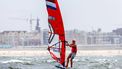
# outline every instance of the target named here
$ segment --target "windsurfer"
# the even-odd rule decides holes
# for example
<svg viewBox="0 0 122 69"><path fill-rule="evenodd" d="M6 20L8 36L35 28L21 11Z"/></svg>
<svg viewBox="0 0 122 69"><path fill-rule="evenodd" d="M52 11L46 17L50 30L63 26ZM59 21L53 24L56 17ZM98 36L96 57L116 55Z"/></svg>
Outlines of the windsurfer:
<svg viewBox="0 0 122 69"><path fill-rule="evenodd" d="M72 68L73 64L73 60L76 55L77 51L77 47L75 39L74 41L73 39L71 44L66 43L68 44L65 44L70 47L71 47L71 52L67 58L66 68L67 66L68 68L69 61L70 59L71 65Z"/></svg>

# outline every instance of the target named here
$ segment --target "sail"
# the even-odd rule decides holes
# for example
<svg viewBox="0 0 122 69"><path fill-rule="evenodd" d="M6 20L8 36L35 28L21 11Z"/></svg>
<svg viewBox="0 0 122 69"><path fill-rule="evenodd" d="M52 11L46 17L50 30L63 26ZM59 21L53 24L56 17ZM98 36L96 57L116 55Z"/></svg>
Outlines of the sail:
<svg viewBox="0 0 122 69"><path fill-rule="evenodd" d="M49 44L49 48L48 49L53 59L60 63L61 65L65 66L65 34L64 29L63 22L61 14L59 7L58 2L57 0L46 0L46 4L48 15L48 22L50 31L49 32L49 39L48 40ZM58 39L55 39L56 38Z"/></svg>

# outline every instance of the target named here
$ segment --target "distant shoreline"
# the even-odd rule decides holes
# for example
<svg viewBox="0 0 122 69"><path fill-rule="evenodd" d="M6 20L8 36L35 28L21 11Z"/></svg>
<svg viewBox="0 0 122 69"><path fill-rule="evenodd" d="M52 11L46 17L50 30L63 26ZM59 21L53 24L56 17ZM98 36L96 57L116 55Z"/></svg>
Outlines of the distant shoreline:
<svg viewBox="0 0 122 69"><path fill-rule="evenodd" d="M30 48L24 49L0 49L0 56L49 56L50 55L46 48L47 47L43 48L34 48L28 49ZM111 49L107 50L87 50L89 49L85 50L79 49L77 53L77 56L122 56L122 50L109 50ZM70 49L65 50L67 51L67 56L70 52Z"/></svg>
<svg viewBox="0 0 122 69"><path fill-rule="evenodd" d="M81 50L122 50L122 45L115 45L107 44L103 45L99 44L92 44L94 45L90 44L92 45L78 45L78 49ZM16 50L14 49L23 50L47 50L48 45L44 45L40 46L17 46L10 48L0 48L0 50L13 50L11 49ZM69 47L66 48L69 49Z"/></svg>
<svg viewBox="0 0 122 69"><path fill-rule="evenodd" d="M120 46L78 46L78 49L77 56L122 56L122 47ZM22 48L22 46L15 48L1 49L0 47L0 56L50 56L50 55L47 49L47 46L35 47L30 47L30 46ZM70 52L70 48L68 47L66 47L67 51L66 49L67 53L67 56Z"/></svg>

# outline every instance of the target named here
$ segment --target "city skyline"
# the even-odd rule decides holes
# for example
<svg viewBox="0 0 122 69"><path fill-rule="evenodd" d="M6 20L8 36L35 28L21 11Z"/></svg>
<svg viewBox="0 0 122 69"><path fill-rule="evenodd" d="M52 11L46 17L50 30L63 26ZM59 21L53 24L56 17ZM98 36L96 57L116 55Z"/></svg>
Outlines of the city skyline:
<svg viewBox="0 0 122 69"><path fill-rule="evenodd" d="M122 8L122 1L120 0L114 1L116 0L104 0L100 1L96 0L77 0L78 1L70 0L59 0L59 4L61 9L63 19L65 28L66 30L75 29L87 31L98 30L96 29L101 28L103 32L110 32L115 29L120 28L122 28ZM28 19L32 17L33 18L37 18L37 16L40 20L40 27L43 29L48 28L47 18L47 14L45 4L45 0L23 0L19 1L15 0L7 1L9 0L4 0L0 1L0 10L1 8L0 15L0 31L15 30L24 30L28 31L30 30L30 26L29 21L19 20L15 20L10 18L19 18ZM37 25L36 24L36 22L33 22L33 26Z"/></svg>

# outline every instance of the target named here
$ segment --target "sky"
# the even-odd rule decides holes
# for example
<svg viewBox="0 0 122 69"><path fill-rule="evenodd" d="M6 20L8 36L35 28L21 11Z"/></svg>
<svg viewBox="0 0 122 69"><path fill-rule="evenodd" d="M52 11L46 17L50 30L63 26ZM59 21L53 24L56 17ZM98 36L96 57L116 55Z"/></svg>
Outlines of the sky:
<svg viewBox="0 0 122 69"><path fill-rule="evenodd" d="M77 29L85 31L89 31L96 30L99 28L101 28L103 32L110 32L114 29L118 28L122 28L122 0L58 0L61 11L64 24L64 28L67 30L73 29ZM34 19L39 18L40 20L40 25L41 29L43 29L48 28L47 15L46 7L45 4L45 0L0 0L0 31L15 31L22 30L30 31L30 24L28 20L28 19L32 18ZM36 26L36 21L33 21L33 25L32 23L33 29L34 29L35 24Z"/></svg>

